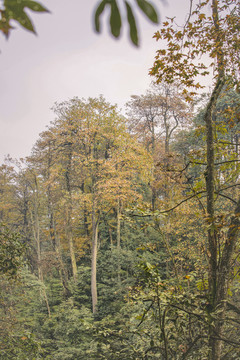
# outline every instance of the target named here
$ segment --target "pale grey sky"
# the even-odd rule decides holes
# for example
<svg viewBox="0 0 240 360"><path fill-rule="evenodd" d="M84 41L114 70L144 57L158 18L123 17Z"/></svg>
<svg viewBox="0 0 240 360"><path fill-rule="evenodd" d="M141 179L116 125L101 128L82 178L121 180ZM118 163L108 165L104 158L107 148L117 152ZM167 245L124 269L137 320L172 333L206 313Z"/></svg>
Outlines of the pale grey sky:
<svg viewBox="0 0 240 360"><path fill-rule="evenodd" d="M54 103L69 99L75 96L87 98L97 96L102 93L110 103L117 103L122 109L132 94L140 94L145 92L151 80L147 73L154 61L155 51L161 46L152 37L159 27L151 24L137 11L140 26L141 47L137 49L129 43L126 25L120 40L115 41L109 34L107 26L106 15L102 18L103 30L101 35L95 34L92 25L92 16L97 0L41 0L52 14L39 14L29 13L36 27L38 37L18 27L12 32L8 41L0 37L0 126L0 164L8 153L15 158L25 157L30 154L31 149L39 135L54 118L54 114L50 109ZM159 6L161 17L187 14L189 0L168 0L168 6L163 6L162 2L155 0L155 4Z"/></svg>

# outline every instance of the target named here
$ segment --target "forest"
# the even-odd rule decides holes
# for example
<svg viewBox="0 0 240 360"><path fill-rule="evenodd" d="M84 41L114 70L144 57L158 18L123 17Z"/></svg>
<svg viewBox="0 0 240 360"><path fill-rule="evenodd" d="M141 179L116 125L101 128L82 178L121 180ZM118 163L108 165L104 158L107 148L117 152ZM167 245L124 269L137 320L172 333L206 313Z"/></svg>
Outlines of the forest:
<svg viewBox="0 0 240 360"><path fill-rule="evenodd" d="M40 134L29 156L18 160L7 156L0 169L0 358L4 360L33 360L38 359L61 360L95 359L122 360L232 360L240 358L240 309L239 260L240 200L239 186L240 162L239 150L240 118L239 4L237 0L209 0L198 2L183 27L178 26L174 18L166 19L154 36L160 45L150 72L152 83L143 95L131 95L124 114L102 96L86 99L76 97L53 105L55 120ZM209 92L203 86L205 77L211 77Z"/></svg>

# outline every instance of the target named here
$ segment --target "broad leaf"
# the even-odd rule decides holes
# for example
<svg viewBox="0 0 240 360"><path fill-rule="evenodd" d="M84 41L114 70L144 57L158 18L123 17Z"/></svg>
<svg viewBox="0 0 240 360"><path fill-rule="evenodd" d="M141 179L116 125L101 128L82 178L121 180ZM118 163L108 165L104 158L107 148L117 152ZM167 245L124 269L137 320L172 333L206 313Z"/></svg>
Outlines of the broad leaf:
<svg viewBox="0 0 240 360"><path fill-rule="evenodd" d="M127 15L130 31L130 35L131 41L132 41L134 45L138 46L139 44L138 37L138 33L136 24L134 15L131 7L127 1L125 1L125 3L127 11Z"/></svg>
<svg viewBox="0 0 240 360"><path fill-rule="evenodd" d="M28 15L22 10L23 11L18 11L17 13L13 14L12 18L18 22L22 26L26 29L30 31L35 33L35 30L33 25Z"/></svg>
<svg viewBox="0 0 240 360"><path fill-rule="evenodd" d="M108 2L109 1L104 0L102 1L101 2L97 8L95 12L95 30L99 33L101 31L100 28L100 16L104 10L105 6Z"/></svg>
<svg viewBox="0 0 240 360"><path fill-rule="evenodd" d="M48 12L48 10L38 2L29 0L5 0L4 3L5 10L4 12L9 24L9 21L12 19L16 21L22 26L26 29L30 31L35 33L35 30L31 20L25 11L25 7L33 11L40 12ZM5 34L7 37L9 34L9 30L4 30L0 23L0 28Z"/></svg>
<svg viewBox="0 0 240 360"><path fill-rule="evenodd" d="M111 11L110 20L111 32L114 37L118 38L120 34L121 28L121 17L118 6L116 0L112 0L111 3Z"/></svg>
<svg viewBox="0 0 240 360"><path fill-rule="evenodd" d="M49 10L39 3L35 1L27 0L23 0L22 2L23 6L28 8L32 10L32 11L39 12L49 12Z"/></svg>
<svg viewBox="0 0 240 360"><path fill-rule="evenodd" d="M7 15L6 11L2 11L0 14L1 18L0 19L0 31L2 31L4 35L5 35L7 39L10 33L10 29L11 30L14 28L10 25L9 20L10 20L8 14Z"/></svg>
<svg viewBox="0 0 240 360"><path fill-rule="evenodd" d="M155 9L152 5L152 4L145 0L137 0L137 3L140 8L149 19L150 20L154 23L159 23L158 16L158 15Z"/></svg>

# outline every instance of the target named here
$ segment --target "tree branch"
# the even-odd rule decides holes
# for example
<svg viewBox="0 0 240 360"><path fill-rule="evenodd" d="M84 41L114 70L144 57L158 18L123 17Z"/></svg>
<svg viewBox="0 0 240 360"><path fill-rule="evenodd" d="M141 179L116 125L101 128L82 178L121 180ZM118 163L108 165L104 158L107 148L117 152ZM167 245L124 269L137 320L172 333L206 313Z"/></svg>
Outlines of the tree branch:
<svg viewBox="0 0 240 360"><path fill-rule="evenodd" d="M230 197L226 195L220 193L221 189L220 191L215 191L214 193L219 195L220 196L225 198L231 201L236 204L237 204L237 201L236 201Z"/></svg>

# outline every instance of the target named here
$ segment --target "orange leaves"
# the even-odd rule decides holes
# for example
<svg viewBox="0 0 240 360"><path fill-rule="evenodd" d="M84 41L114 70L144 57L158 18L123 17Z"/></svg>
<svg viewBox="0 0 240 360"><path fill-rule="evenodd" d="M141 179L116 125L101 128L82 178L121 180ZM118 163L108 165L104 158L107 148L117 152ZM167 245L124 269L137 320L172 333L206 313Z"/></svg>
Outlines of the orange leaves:
<svg viewBox="0 0 240 360"><path fill-rule="evenodd" d="M158 51L158 55L160 55L165 56L166 54L167 53L165 49L161 49Z"/></svg>
<svg viewBox="0 0 240 360"><path fill-rule="evenodd" d="M140 199L139 188L144 181L149 181L152 165L151 157L133 135L128 134L125 119L119 114L115 106L111 106L101 97L96 99L81 100L76 98L55 106L58 118L51 130L55 141L54 162L51 166L45 188L50 189L52 195L55 190L59 192L56 208L56 214L58 230L65 241L64 228L66 224L66 216L69 205L71 209L71 223L73 227L79 228L79 224L83 224L82 229L73 234L75 246L79 249L79 252L84 251L83 227L91 229L91 214L94 206L99 215L103 211L108 211L115 206L120 199L122 206Z"/></svg>
<svg viewBox="0 0 240 360"><path fill-rule="evenodd" d="M83 236L79 235L74 238L74 245L76 252L76 256L77 258L81 258L85 254L89 247L89 240L87 236Z"/></svg>
<svg viewBox="0 0 240 360"><path fill-rule="evenodd" d="M153 36L158 40L164 40L168 44L163 44L163 48L157 51L156 59L150 71L150 75L154 76L158 83L164 81L170 83L179 82L185 87L198 89L201 87L199 83L199 77L208 75L207 67L203 62L199 64L199 59L206 59L206 55L212 58L217 58L219 63L209 65L211 66L218 66L219 71L223 71L230 76L235 78L239 83L240 64L236 52L239 48L240 29L239 28L239 18L237 15L237 1L233 0L231 6L226 0L222 0L218 5L218 14L217 18L208 16L209 10L207 6L209 1L203 2L197 5L189 18L187 23L183 26L183 30L179 30L179 26L175 25L174 21L170 22L163 22L161 30ZM191 97L187 98L190 102ZM222 62L219 62L220 57Z"/></svg>
<svg viewBox="0 0 240 360"><path fill-rule="evenodd" d="M204 19L206 19L206 14L202 13L198 15L199 20L202 21Z"/></svg>
<svg viewBox="0 0 240 360"><path fill-rule="evenodd" d="M140 197L136 189L140 186L139 179L146 180L150 177L151 160L146 152L135 139L127 134L121 136L121 140L116 148L111 151L111 158L107 159L102 165L101 172L101 176L96 184L98 193L104 201L106 201L111 204L115 204L118 199L125 203L130 203Z"/></svg>

